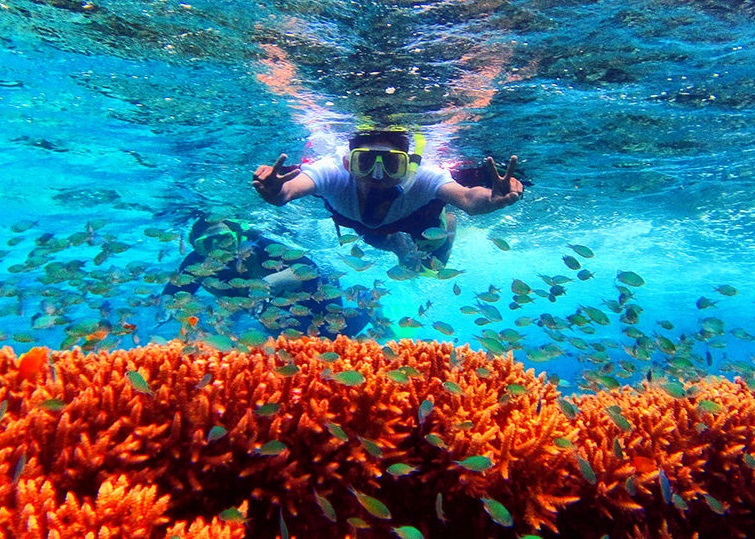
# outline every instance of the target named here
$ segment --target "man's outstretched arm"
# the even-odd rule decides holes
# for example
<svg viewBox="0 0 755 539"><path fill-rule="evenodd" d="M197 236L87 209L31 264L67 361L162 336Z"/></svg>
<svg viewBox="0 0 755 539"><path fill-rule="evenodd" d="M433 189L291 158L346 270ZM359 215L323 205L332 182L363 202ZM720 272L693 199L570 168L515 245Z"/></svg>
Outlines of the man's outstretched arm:
<svg viewBox="0 0 755 539"><path fill-rule="evenodd" d="M456 182L447 183L441 186L438 191L438 198L459 208L471 215L483 214L492 212L515 203L523 196L523 186L521 182L512 176L517 163L517 156L512 156L503 177L499 175L492 157L487 157L485 162L489 169L492 179L492 189L480 186L468 188Z"/></svg>
<svg viewBox="0 0 755 539"><path fill-rule="evenodd" d="M280 170L288 155L282 153L272 166L266 165L259 166L253 175L252 185L264 200L274 205L281 206L292 200L314 193L316 187L312 179L301 171L298 167L281 175Z"/></svg>

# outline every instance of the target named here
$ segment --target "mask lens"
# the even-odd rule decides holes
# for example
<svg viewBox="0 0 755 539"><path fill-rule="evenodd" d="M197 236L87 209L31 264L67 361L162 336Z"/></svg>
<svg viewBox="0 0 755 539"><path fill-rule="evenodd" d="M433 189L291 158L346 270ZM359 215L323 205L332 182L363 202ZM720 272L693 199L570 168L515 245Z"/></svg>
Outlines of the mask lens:
<svg viewBox="0 0 755 539"><path fill-rule="evenodd" d="M234 241L234 234L230 231L225 231L223 232L206 235L200 237L195 240L195 248L198 252L206 254L218 249L226 250L232 248Z"/></svg>
<svg viewBox="0 0 755 539"><path fill-rule="evenodd" d="M370 151L357 151L355 155L356 166L354 167L357 174L366 175L370 173L374 166L378 154Z"/></svg>
<svg viewBox="0 0 755 539"><path fill-rule="evenodd" d="M384 168L385 172L390 176L398 176L401 169L402 154L392 153L383 153L382 156L382 161Z"/></svg>
<svg viewBox="0 0 755 539"><path fill-rule="evenodd" d="M400 178L406 175L408 168L408 155L404 152L396 150L387 151L373 150L365 148L360 148L352 151L351 156L351 168L353 173L360 176L366 176L372 173L379 157L382 168L387 176L394 178Z"/></svg>

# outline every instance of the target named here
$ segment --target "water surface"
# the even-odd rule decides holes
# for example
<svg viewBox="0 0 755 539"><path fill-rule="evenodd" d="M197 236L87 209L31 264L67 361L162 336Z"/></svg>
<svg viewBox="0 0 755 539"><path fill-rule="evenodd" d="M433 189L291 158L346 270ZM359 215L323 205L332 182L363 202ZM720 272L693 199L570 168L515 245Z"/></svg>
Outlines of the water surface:
<svg viewBox="0 0 755 539"><path fill-rule="evenodd" d="M533 349L554 350L552 359L532 365L586 384L584 370L637 379L651 368L660 376L691 378L718 372L752 375L755 295L748 284L755 269L753 114L755 10L752 3L720 1L472 2L174 2L15 0L0 3L0 192L1 341L21 351L38 344L52 346L127 347L179 336L179 323L160 324L159 291L180 262L191 220L199 211L245 219L277 241L306 250L325 269L345 272L341 286L385 287L381 312L391 323L379 336L448 339L480 348L487 331L517 330L523 338L500 341L521 360L542 359ZM425 161L446 164L519 155L518 175L534 183L516 206L487 216L459 216L459 231L449 267L465 271L454 279L391 280L386 274L396 260L359 243L372 267L359 273L342 261L354 244L340 246L327 213L317 199L297 201L281 209L265 205L250 186L251 171L285 151L294 162L337 152L357 125L404 125L428 137ZM512 281L519 278L534 289L550 290L541 276L566 276L565 294L512 306ZM501 318L481 326L458 309L485 303L479 296L498 288ZM206 335L233 330L218 322L214 298L206 297L199 323ZM612 311L621 294L617 271L641 275L645 285L627 287L635 294ZM559 323L589 307L602 310L610 322ZM571 255L595 276L583 282L561 257ZM48 278L54 262L68 263L74 274L56 282ZM584 259L568 245L587 245L596 256ZM402 327L398 322L407 315L424 324L421 328ZM453 325L452 336L432 328L437 320ZM504 238L512 249L502 252L489 238ZM70 329L83 321L96 336ZM102 246L125 243L126 251ZM83 243L70 237L86 233Z"/></svg>

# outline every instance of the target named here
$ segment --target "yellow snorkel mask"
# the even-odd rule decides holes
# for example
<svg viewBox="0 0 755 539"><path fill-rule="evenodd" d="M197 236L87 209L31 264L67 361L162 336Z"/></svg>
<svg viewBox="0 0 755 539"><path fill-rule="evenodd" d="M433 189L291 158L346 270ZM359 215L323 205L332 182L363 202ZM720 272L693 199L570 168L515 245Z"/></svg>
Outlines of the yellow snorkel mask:
<svg viewBox="0 0 755 539"><path fill-rule="evenodd" d="M410 157L407 153L400 150L379 150L368 148L355 148L350 153L349 162L351 171L354 175L365 177L370 176L376 180L380 180L384 175L392 179L400 179L405 177L409 171L410 161Z"/></svg>
<svg viewBox="0 0 755 539"><path fill-rule="evenodd" d="M213 252L218 250L225 251L233 251L236 247L238 243L238 235L229 227L223 223L219 223L210 227L200 236L194 240L193 245L196 252L203 256L206 256Z"/></svg>
<svg viewBox="0 0 755 539"><path fill-rule="evenodd" d="M414 136L415 144L415 150L413 154L397 149L383 150L359 146L352 149L349 155L349 169L355 176L368 177L375 181L380 181L386 178L401 181L396 187L399 193L407 192L413 185L416 178L416 173L421 161L426 141L422 134L416 132ZM388 132L406 133L404 129L391 128ZM368 135L373 130L365 130Z"/></svg>

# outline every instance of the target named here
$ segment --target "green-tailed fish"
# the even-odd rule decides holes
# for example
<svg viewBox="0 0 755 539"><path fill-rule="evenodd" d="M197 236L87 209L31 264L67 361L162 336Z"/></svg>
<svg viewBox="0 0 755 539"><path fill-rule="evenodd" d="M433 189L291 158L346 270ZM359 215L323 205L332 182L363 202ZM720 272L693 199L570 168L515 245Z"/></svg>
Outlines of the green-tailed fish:
<svg viewBox="0 0 755 539"><path fill-rule="evenodd" d="M456 277L464 272L464 270L460 270L449 268L443 268L437 271L437 275L438 279L445 280L450 279Z"/></svg>
<svg viewBox="0 0 755 539"><path fill-rule="evenodd" d="M490 239L494 244L498 248L503 251L508 251L510 250L510 246L503 238L497 237L491 237Z"/></svg>
<svg viewBox="0 0 755 539"><path fill-rule="evenodd" d="M155 395L155 392L151 389L149 385L142 375L137 371L130 370L125 373L130 384L135 391L153 396Z"/></svg>
<svg viewBox="0 0 755 539"><path fill-rule="evenodd" d="M393 527L392 530L399 538L404 539L424 539L423 534L416 528L412 526Z"/></svg>
<svg viewBox="0 0 755 539"><path fill-rule="evenodd" d="M562 259L566 266L573 270L577 270L581 269L581 264L577 259L570 255L563 255Z"/></svg>
<svg viewBox="0 0 755 539"><path fill-rule="evenodd" d="M671 488L669 480L667 476L663 470L659 470L659 474L658 478L663 501L666 505L671 503Z"/></svg>
<svg viewBox="0 0 755 539"><path fill-rule="evenodd" d="M328 352L324 352L319 355L319 359L326 362L331 363L339 359L340 355L336 352L330 351Z"/></svg>
<svg viewBox="0 0 755 539"><path fill-rule="evenodd" d="M726 513L726 509L721 502L712 496L708 494L704 494L704 499L707 504L711 510L717 514L722 515Z"/></svg>
<svg viewBox="0 0 755 539"><path fill-rule="evenodd" d="M592 258L594 255L593 251L589 248L583 245L574 244L570 244L566 246L571 249L579 255L585 258Z"/></svg>
<svg viewBox="0 0 755 539"><path fill-rule="evenodd" d="M211 428L208 434L207 439L209 443L216 441L222 438L227 434L227 430L222 426L216 425Z"/></svg>
<svg viewBox="0 0 755 539"><path fill-rule="evenodd" d="M270 416L276 414L280 410L281 406L279 403L271 402L270 403L266 403L258 407L254 412L256 415L264 417Z"/></svg>
<svg viewBox="0 0 755 539"><path fill-rule="evenodd" d="M391 519L392 517L390 512L386 505L379 500L353 488L348 489L353 493L360 505L372 515L380 519Z"/></svg>
<svg viewBox="0 0 755 539"><path fill-rule="evenodd" d="M434 433L430 433L425 436L425 440L429 443L435 447L442 449L448 449L447 445L439 435Z"/></svg>
<svg viewBox="0 0 755 539"><path fill-rule="evenodd" d="M402 327L418 328L423 326L423 324L415 319L409 316L404 316L399 320L398 325Z"/></svg>
<svg viewBox="0 0 755 539"><path fill-rule="evenodd" d="M499 355L503 354L506 350L505 346L499 339L495 338L478 338L478 340L485 350L495 355Z"/></svg>
<svg viewBox="0 0 755 539"><path fill-rule="evenodd" d="M486 511L494 522L504 527L509 527L513 526L513 518L511 514L503 504L491 498L482 498L481 500L483 503Z"/></svg>
<svg viewBox="0 0 755 539"><path fill-rule="evenodd" d="M378 458L382 458L383 452L381 448L375 441L365 438L358 436L359 441L365 450L371 455Z"/></svg>
<svg viewBox="0 0 755 539"><path fill-rule="evenodd" d="M349 266L356 271L360 272L365 270L372 266L374 263L352 255L340 255L341 259Z"/></svg>
<svg viewBox="0 0 755 539"><path fill-rule="evenodd" d="M523 281L519 279L514 279L511 286L511 291L516 295L529 295L532 291L531 287Z"/></svg>
<svg viewBox="0 0 755 539"><path fill-rule="evenodd" d="M661 384L661 388L669 395L675 398L681 399L686 396L686 392L682 383L678 381L672 380Z"/></svg>
<svg viewBox="0 0 755 539"><path fill-rule="evenodd" d="M382 347L382 351L385 357L390 360L393 360L399 357L399 356L393 349L386 345Z"/></svg>
<svg viewBox="0 0 755 539"><path fill-rule="evenodd" d="M386 375L389 379L396 383L401 384L407 384L410 380L405 371L398 369L387 371Z"/></svg>
<svg viewBox="0 0 755 539"><path fill-rule="evenodd" d="M447 381L443 383L443 387L452 394L457 395L464 395L465 393L463 389L456 383L452 381Z"/></svg>
<svg viewBox="0 0 755 539"><path fill-rule="evenodd" d="M445 524L447 520L444 513L443 506L443 500L442 495L439 491L436 496L435 505L436 516L441 522Z"/></svg>
<svg viewBox="0 0 755 539"><path fill-rule="evenodd" d="M611 419L621 430L625 432L629 432L632 430L632 426L630 422L621 414L621 410L618 406L614 407L610 407L606 409L607 414Z"/></svg>
<svg viewBox="0 0 755 539"><path fill-rule="evenodd" d="M696 306L699 310L710 308L715 306L718 302L710 299L702 295L696 302Z"/></svg>
<svg viewBox="0 0 755 539"><path fill-rule="evenodd" d="M557 403L563 414L569 419L575 419L579 413L578 409L575 405L563 398L557 399Z"/></svg>
<svg viewBox="0 0 755 539"><path fill-rule="evenodd" d="M592 485L597 484L597 478L595 473L592 467L588 461L582 457L578 455L577 458L578 466L581 474L586 481Z"/></svg>
<svg viewBox="0 0 755 539"><path fill-rule="evenodd" d="M348 441L349 437L348 436L341 426L334 423L326 423L325 426L331 434L336 438L342 441Z"/></svg>
<svg viewBox="0 0 755 539"><path fill-rule="evenodd" d="M49 411L56 412L63 410L67 404L63 400L55 398L51 399L48 399L41 403L40 406L41 408Z"/></svg>
<svg viewBox="0 0 755 539"><path fill-rule="evenodd" d="M290 535L288 529L288 528L283 517L282 508L280 509L279 518L279 525L280 529L281 539L290 539Z"/></svg>
<svg viewBox="0 0 755 539"><path fill-rule="evenodd" d="M418 420L420 425L423 425L427 418L432 412L435 404L431 401L426 399L420 404L418 411Z"/></svg>
<svg viewBox="0 0 755 539"><path fill-rule="evenodd" d="M218 515L221 521L227 522L240 523L245 522L245 517L237 507L232 507L223 511Z"/></svg>
<svg viewBox="0 0 755 539"><path fill-rule="evenodd" d="M355 531L361 529L369 529L370 525L362 519L358 517L348 517L347 522Z"/></svg>
<svg viewBox="0 0 755 539"><path fill-rule="evenodd" d="M493 467L493 463L489 457L481 455L474 455L476 456L471 456L461 461L453 461L458 465L470 471L480 472L485 471Z"/></svg>
<svg viewBox="0 0 755 539"><path fill-rule="evenodd" d="M337 516L335 511L332 505L327 498L317 493L315 489L314 495L316 502L322 511L324 516L330 521L335 523L337 520Z"/></svg>
<svg viewBox="0 0 755 539"><path fill-rule="evenodd" d="M734 296L738 294L738 290L734 287L730 285L725 284L717 287L714 290L719 293L726 296Z"/></svg>
<svg viewBox="0 0 755 539"><path fill-rule="evenodd" d="M601 310L594 307L588 306L581 306L581 309L585 311L590 319L596 323L600 325L609 325L610 321L608 317Z"/></svg>
<svg viewBox="0 0 755 539"><path fill-rule="evenodd" d="M415 278L419 274L411 270L399 265L397 265L387 270L386 275L387 273L388 277L394 280L400 281L407 280Z"/></svg>
<svg viewBox="0 0 755 539"><path fill-rule="evenodd" d="M356 386L363 384L366 380L364 376L359 371L353 370L346 370L331 375L330 378L334 381L343 385L351 387Z"/></svg>
<svg viewBox="0 0 755 539"><path fill-rule="evenodd" d="M276 440L271 440L264 444L256 450L256 454L263 456L275 456L279 455L285 451L287 447L283 442Z"/></svg>
<svg viewBox="0 0 755 539"><path fill-rule="evenodd" d="M436 241L445 240L448 234L444 229L437 227L431 227L424 230L421 234L424 238L430 241Z"/></svg>
<svg viewBox="0 0 755 539"><path fill-rule="evenodd" d="M342 246L346 244L351 243L359 239L359 236L355 234L344 234L339 237L339 242Z"/></svg>
<svg viewBox="0 0 755 539"><path fill-rule="evenodd" d="M195 389L201 389L205 387L211 382L212 378L212 374L208 373L202 377L202 379L195 385Z"/></svg>
<svg viewBox="0 0 755 539"><path fill-rule="evenodd" d="M527 388L519 384L509 384L506 388L507 392L508 392L514 395L522 395L526 393L527 393Z"/></svg>
<svg viewBox="0 0 755 539"><path fill-rule="evenodd" d="M207 337L203 339L204 342L217 350L221 352L229 352L235 349L235 344L232 339L225 335L213 335Z"/></svg>
<svg viewBox="0 0 755 539"><path fill-rule="evenodd" d="M682 497L677 494L678 493L673 493L671 499L674 506L678 509L682 511L686 511L689 507Z"/></svg>
<svg viewBox="0 0 755 539"><path fill-rule="evenodd" d="M555 445L560 448L565 449L572 449L575 447L573 443L569 440L565 438L561 437L558 437L554 439L554 445Z"/></svg>
<svg viewBox="0 0 755 539"><path fill-rule="evenodd" d="M631 271L617 271L617 279L622 283L631 286L636 287L643 286L645 283L644 279L639 275Z"/></svg>
<svg viewBox="0 0 755 539"><path fill-rule="evenodd" d="M393 476L398 477L411 474L417 471L417 468L404 463L395 463L387 467L386 472Z"/></svg>
<svg viewBox="0 0 755 539"><path fill-rule="evenodd" d="M14 472L12 478L12 484L17 484L25 469L27 461L26 453L22 453L16 463L14 468Z"/></svg>
<svg viewBox="0 0 755 539"><path fill-rule="evenodd" d="M454 328L449 324L445 322L437 321L432 324L433 328L445 335L449 336L454 334Z"/></svg>
<svg viewBox="0 0 755 539"><path fill-rule="evenodd" d="M613 449L615 456L619 459L623 459L624 455L622 447L620 441L618 437L614 437L613 442Z"/></svg>
<svg viewBox="0 0 755 539"><path fill-rule="evenodd" d="M714 414L718 413L722 410L722 406L715 402L710 400L702 400L698 402L698 407L701 411Z"/></svg>
<svg viewBox="0 0 755 539"><path fill-rule="evenodd" d="M284 377L289 377L293 376L298 373L300 369L297 365L293 363L288 364L280 367L275 368L274 371L277 374Z"/></svg>

